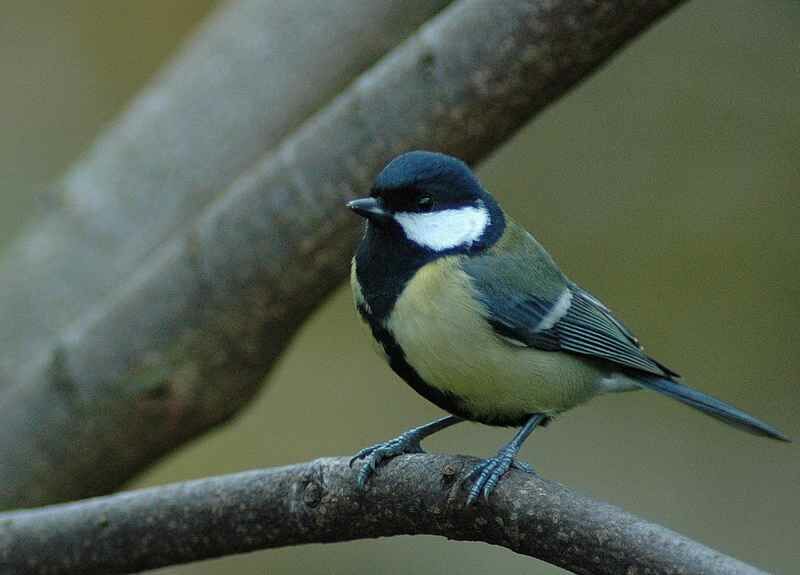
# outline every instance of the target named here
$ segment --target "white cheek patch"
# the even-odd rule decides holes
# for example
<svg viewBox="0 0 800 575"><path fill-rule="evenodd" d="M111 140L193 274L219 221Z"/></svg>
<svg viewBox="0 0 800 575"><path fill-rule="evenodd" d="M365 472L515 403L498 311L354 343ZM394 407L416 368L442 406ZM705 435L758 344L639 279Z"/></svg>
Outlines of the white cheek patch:
<svg viewBox="0 0 800 575"><path fill-rule="evenodd" d="M480 238L483 234L490 222L490 217L487 209L481 202L478 206L474 206L423 213L401 212L395 214L394 218L402 227L407 238L419 245L434 251L441 251L461 246L469 246Z"/></svg>

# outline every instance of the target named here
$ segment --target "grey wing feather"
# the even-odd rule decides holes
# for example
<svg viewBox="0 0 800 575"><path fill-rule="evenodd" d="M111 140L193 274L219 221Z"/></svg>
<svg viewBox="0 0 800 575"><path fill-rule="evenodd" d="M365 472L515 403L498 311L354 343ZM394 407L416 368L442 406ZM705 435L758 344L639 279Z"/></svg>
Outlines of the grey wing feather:
<svg viewBox="0 0 800 575"><path fill-rule="evenodd" d="M574 284L571 288L573 295L571 305L565 316L551 328L557 335L561 349L572 352L606 359L618 364L647 372L656 375L673 377L679 375L647 355L642 348L637 339L622 323L613 316L609 309L595 298Z"/></svg>
<svg viewBox="0 0 800 575"><path fill-rule="evenodd" d="M471 277L478 297L486 309L487 320L498 335L514 344L550 351L563 351L608 361L620 366L660 376L675 377L676 373L647 355L632 332L613 316L609 309L596 298L564 277L555 267L541 266L541 259L533 258L531 268L524 276L534 283L530 289L524 289L519 281L504 281L503 277L519 278L520 258L518 252L515 258L493 257L490 264L485 261L466 261L464 268ZM545 282L537 284L537 272L550 274ZM517 273L507 274L503 268L510 266L516 269Z"/></svg>

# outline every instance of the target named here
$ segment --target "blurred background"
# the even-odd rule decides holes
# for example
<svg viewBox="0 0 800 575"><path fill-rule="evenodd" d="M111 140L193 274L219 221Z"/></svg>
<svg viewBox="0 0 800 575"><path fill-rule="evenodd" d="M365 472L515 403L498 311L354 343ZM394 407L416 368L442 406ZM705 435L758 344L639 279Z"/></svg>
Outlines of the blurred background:
<svg viewBox="0 0 800 575"><path fill-rule="evenodd" d="M536 119L480 167L479 175L506 208L544 243L572 278L607 302L642 339L649 352L683 374L687 382L738 405L800 440L800 331L800 3L789 0L690 2L626 49L612 63ZM783 445L743 434L670 401L644 392L596 400L534 435L521 454L544 475L773 572L796 571L800 508L800 459L797 445ZM5 0L0 25L0 249L35 212L49 184L83 151L215 4L207 0L41 3ZM135 487L350 453L442 414L395 377L372 351L354 316L348 290L343 287L305 326L257 398L239 418L172 455L130 486ZM249 573L478 573L520 570L550 575L560 570L500 548L428 537L397 538L274 550L162 571L176 574ZM473 424L454 428L427 441L429 450L489 456L514 433Z"/></svg>

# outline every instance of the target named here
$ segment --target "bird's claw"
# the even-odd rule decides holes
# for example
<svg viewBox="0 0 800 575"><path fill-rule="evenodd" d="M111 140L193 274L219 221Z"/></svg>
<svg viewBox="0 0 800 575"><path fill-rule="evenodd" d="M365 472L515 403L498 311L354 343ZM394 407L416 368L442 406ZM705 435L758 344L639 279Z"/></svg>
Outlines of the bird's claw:
<svg viewBox="0 0 800 575"><path fill-rule="evenodd" d="M359 460L366 460L364 465L358 473L357 482L360 488L364 489L371 475L373 475L379 466L386 461L399 455L417 453L424 453L420 443L420 438L414 432L408 432L384 443L380 443L360 450L356 455L351 458L349 464L352 468L353 463Z"/></svg>
<svg viewBox="0 0 800 575"><path fill-rule="evenodd" d="M488 501L489 496L493 491L504 474L510 469L516 469L526 473L536 474L534 470L528 463L515 460L512 452L502 449L497 456L490 458L477 465L470 473L469 478L476 478L470 488L467 500L467 505L473 505L479 498L483 494L484 499Z"/></svg>

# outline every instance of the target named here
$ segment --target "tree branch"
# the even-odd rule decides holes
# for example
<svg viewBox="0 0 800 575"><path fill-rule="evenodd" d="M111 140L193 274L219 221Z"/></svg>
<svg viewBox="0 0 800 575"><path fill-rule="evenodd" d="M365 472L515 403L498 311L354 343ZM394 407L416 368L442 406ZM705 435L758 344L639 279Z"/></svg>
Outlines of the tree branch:
<svg viewBox="0 0 800 575"><path fill-rule="evenodd" d="M175 245L156 251L171 236L191 243L191 222L283 138L447 3L389 0L355 3L348 0L279 2L236 0L224 3L170 63L52 190L47 212L31 224L0 257L0 318L0 411L6 433L0 435L0 508L70 499L109 491L164 452L227 416L250 397L267 369L249 366L225 343L212 354L237 374L242 384L223 391L232 399L228 409L195 384L193 376L211 357L192 359L186 340L213 330L204 352L228 337L219 326L205 328L204 300L224 278L205 279L200 270L158 268ZM232 326L237 319L215 309L215 320ZM244 345L251 348L269 344L250 335ZM194 283L184 299L169 286L181 287ZM145 300L156 289L161 304L148 306ZM280 347L264 351L270 359L279 353ZM104 337L101 343L87 336L87 332Z"/></svg>
<svg viewBox="0 0 800 575"><path fill-rule="evenodd" d="M133 102L127 111L100 135L88 153L65 174L48 195L44 214L23 232L2 257L3 291L0 318L0 389L17 382L47 349L53 332L64 329L120 285L162 243L204 209L237 178L365 70L447 4L448 0L354 2L347 0L272 2L261 0L225 1Z"/></svg>
<svg viewBox="0 0 800 575"><path fill-rule="evenodd" d="M502 546L581 574L616 575L623 573L733 575L765 575L760 570L715 551L667 529L571 491L556 483L515 471L508 474L488 501L466 508L465 477L477 460L463 456L424 455L401 456L381 468L363 493L356 486L355 475L344 458L331 458L275 469L260 470L170 485L29 511L0 514L0 567L15 574L126 573L254 550L309 543L333 542L405 534L432 534L458 540L481 541Z"/></svg>
<svg viewBox="0 0 800 575"><path fill-rule="evenodd" d="M410 148L438 149L477 163L534 115L586 76L681 0L551 0L461 0L441 13L281 142L273 151L250 164L225 191L215 190L215 201L177 231L122 284L92 290L96 303L30 351L34 358L13 374L14 381L0 396L0 506L29 506L108 492L165 453L235 413L249 399L303 320L343 278L359 227L342 206L343 199L367 192L372 177L392 155ZM157 143L148 130L158 129L159 112L197 117L166 93L142 133L122 131L118 138ZM111 153L120 168L163 152L156 144L132 154L124 144ZM72 256L91 260L100 249L92 240L95 221L82 219L91 249ZM247 25L244 36L230 28L226 32L246 47L260 32ZM223 146L227 136L213 124L204 135ZM153 109L139 101L123 126ZM54 272L47 281L57 287L69 281ZM30 239L21 251L34 253L43 246ZM138 241L144 233L132 228L124 240ZM195 165L178 161L170 167L179 172ZM147 210L158 213L160 204L153 200Z"/></svg>

